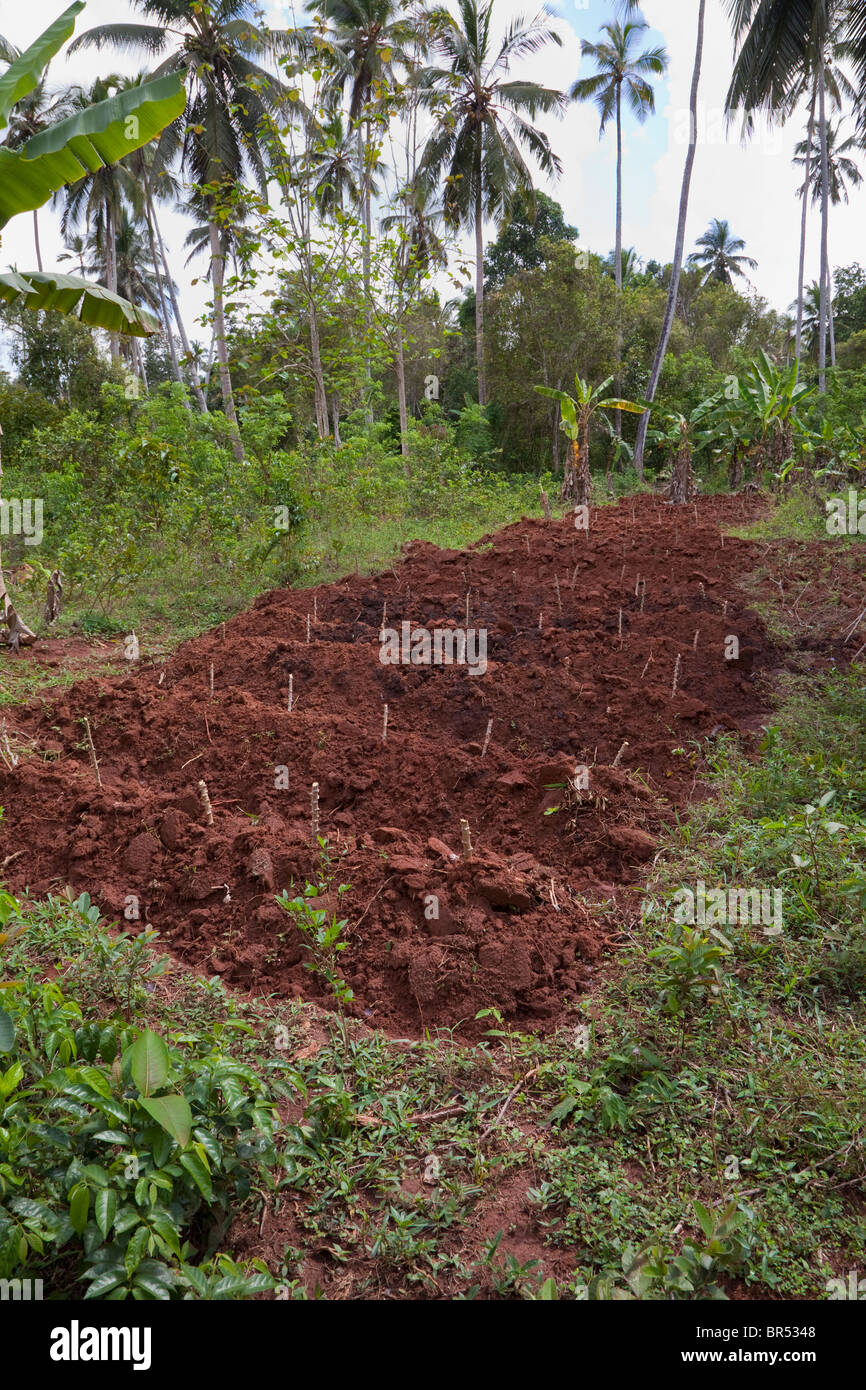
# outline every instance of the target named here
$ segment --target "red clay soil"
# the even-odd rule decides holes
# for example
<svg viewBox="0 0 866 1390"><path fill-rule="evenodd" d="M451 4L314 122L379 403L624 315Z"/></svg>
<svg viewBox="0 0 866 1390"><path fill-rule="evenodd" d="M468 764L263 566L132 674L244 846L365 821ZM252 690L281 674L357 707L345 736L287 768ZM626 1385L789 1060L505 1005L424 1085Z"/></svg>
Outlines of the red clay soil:
<svg viewBox="0 0 866 1390"><path fill-rule="evenodd" d="M12 744L29 750L0 783L0 858L18 853L5 872L13 892L88 891L108 916L120 919L130 895L140 900L141 922L157 928L176 956L241 988L326 1000L296 929L274 895L322 874L310 827L310 784L319 783L321 824L338 882L352 885L338 905L348 923L339 968L355 992L353 1010L371 1024L406 1033L468 1019L491 1005L526 1026L549 1026L567 1001L587 988L594 967L635 909L628 893L655 852L660 827L695 791L694 745L721 732L755 730L764 712L759 673L780 663L756 614L745 607L736 583L756 562L759 546L722 537L719 529L755 514L754 498L719 498L678 510L649 497L594 512L588 538L571 520L522 522L457 553L412 543L391 571L303 591L271 591L225 626L184 644L167 663L141 663L126 677L90 678L14 713L8 724ZM488 630L487 674L470 674L465 666L382 665L378 635L386 602L388 626L463 627L469 592L470 626ZM103 785L99 790L85 739L83 717L89 717ZM215 823L206 825L197 787L205 779ZM608 917L590 913L584 898L616 902ZM578 764L589 766L588 789L569 788ZM469 824L474 854L463 853L460 819ZM725 659L725 640L739 637L740 660ZM288 789L277 787L278 767L288 768ZM388 703L387 742L382 741L383 704ZM287 712L290 673L295 707Z"/></svg>

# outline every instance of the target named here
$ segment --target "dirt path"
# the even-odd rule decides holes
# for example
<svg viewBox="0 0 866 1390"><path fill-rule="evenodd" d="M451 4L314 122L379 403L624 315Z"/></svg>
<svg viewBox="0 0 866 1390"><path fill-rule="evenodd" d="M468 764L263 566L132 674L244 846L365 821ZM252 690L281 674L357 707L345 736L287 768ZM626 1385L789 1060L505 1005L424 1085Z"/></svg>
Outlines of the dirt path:
<svg viewBox="0 0 866 1390"><path fill-rule="evenodd" d="M534 1026L551 1026L567 999L586 989L602 955L634 910L632 894L666 820L692 796L700 768L698 742L726 731L753 731L765 716L768 694L761 676L785 663L737 586L769 548L720 536L755 513L755 499L721 498L675 510L647 496L594 512L588 536L572 520L523 522L458 553L416 543L392 570L306 591L269 593L224 627L185 644L164 664L141 663L117 678L92 677L9 715L7 732L21 759L0 781L0 858L23 851L6 870L11 889L40 895L67 885L86 891L112 916L138 908L129 926L154 925L177 956L240 987L325 999L304 964L302 940L273 894L322 874L311 843L311 783L319 784L321 822L337 882L351 885L338 907L349 923L339 967L355 991L354 1010L371 1025L407 1032L469 1018L486 1006ZM450 631L465 626L468 595L470 629L486 632L486 668L382 663L379 637L385 605L385 627ZM89 718L103 784L99 789L85 737L83 717ZM583 897L614 901L606 929ZM207 826L197 788L201 778L208 787L215 823ZM460 820L467 821L474 853L466 857Z"/></svg>

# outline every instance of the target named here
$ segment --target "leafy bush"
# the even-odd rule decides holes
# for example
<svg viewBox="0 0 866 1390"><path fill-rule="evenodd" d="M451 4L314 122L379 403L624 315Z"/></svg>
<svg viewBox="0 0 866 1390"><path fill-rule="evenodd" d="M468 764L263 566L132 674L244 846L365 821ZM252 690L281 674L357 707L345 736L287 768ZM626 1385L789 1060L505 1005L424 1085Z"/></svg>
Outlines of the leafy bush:
<svg viewBox="0 0 866 1390"><path fill-rule="evenodd" d="M0 1080L0 1277L40 1277L54 1294L74 1297L84 1284L87 1298L246 1297L276 1287L263 1263L245 1271L217 1252L237 1207L255 1190L275 1187L277 1113L272 1095L253 1069L225 1055L217 1030L173 1033L167 1041L151 1031L134 1028L120 1014L86 1021L81 1007L58 980L47 980L37 946L25 952L20 935L8 952L8 964L17 970L15 987L6 991L8 1017L16 1030ZM64 908L56 898L42 910L61 936L76 936L87 948L96 977L111 978L127 953L127 981L121 967L119 1004L152 977L152 964L132 959L136 948L117 944L86 895Z"/></svg>

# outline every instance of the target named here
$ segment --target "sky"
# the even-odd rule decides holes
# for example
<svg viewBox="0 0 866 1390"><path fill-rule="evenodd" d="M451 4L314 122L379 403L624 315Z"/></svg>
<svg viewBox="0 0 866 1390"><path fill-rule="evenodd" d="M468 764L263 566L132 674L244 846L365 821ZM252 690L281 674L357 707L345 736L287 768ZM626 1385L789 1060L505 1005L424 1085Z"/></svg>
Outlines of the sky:
<svg viewBox="0 0 866 1390"><path fill-rule="evenodd" d="M731 71L733 46L724 0L708 0L703 74L699 102L699 141L692 186L686 245L688 252L714 217L727 219L759 266L750 275L754 290L783 312L795 297L799 246L798 172L791 164L794 146L803 135L805 116L782 129L761 128L747 145L740 144L736 130L727 133L722 111ZM688 103L696 36L698 0L644 0L643 11L650 28L644 36L648 45L664 42L670 57L669 74L656 82L656 111L642 127L627 112L624 123L624 245L635 246L642 259L672 260L681 181L688 138ZM614 244L615 180L615 137L612 126L600 141L597 112L592 104L571 104L563 119L541 119L564 168L555 185L538 175L538 185L562 204L568 221L579 228L581 245L604 255ZM563 90L595 69L581 54L580 39L597 39L600 26L613 16L611 0L562 0L551 7L563 43L520 63L519 74ZM184 270L182 245L188 226L183 217L166 209L160 216L185 317L192 326L205 310L209 291L203 280L204 258ZM835 266L866 259L863 243L866 191L853 192L850 205L831 210L830 259ZM54 83L87 82L110 69L133 72L140 65L126 55L88 52L56 58L48 76ZM34 39L63 8L63 0L33 0L24 9L0 5L0 32L20 47ZM0 266L36 267L30 215L14 218L1 235ZM76 30L132 16L129 0L88 0ZM45 268L56 267L63 248L58 215L46 206L39 214ZM537 6L513 0L494 0L496 24L501 30L517 14L532 14ZM818 278L818 210L811 214L806 281ZM291 23L292 8L281 0L266 0L268 21L275 26ZM193 326L191 336L205 339L206 330ZM73 270L68 261L58 268Z"/></svg>

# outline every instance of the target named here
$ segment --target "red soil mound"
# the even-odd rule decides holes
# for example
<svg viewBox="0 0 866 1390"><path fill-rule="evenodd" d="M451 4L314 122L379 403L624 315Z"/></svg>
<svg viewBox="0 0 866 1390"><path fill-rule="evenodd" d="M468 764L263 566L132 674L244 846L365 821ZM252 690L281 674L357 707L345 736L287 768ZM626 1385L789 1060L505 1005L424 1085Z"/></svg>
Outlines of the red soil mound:
<svg viewBox="0 0 866 1390"><path fill-rule="evenodd" d="M305 591L268 593L224 627L183 645L165 665L140 664L125 678L89 679L14 716L15 732L38 752L3 777L0 856L25 850L6 871L15 891L87 890L109 915L120 917L131 896L140 903L140 921L160 929L174 954L239 986L323 998L298 932L273 895L321 874L310 831L310 784L320 784L321 823L338 883L352 885L338 905L348 922L339 968L356 992L353 1008L370 1022L407 1031L471 1018L483 1006L528 1023L551 1019L587 982L618 916L607 927L589 912L582 897L613 899L654 854L659 827L694 790L690 744L720 731L754 728L762 709L756 673L775 659L759 620L738 601L736 582L753 563L750 543L721 540L718 523L734 524L757 505L738 498L704 500L697 513L645 498L594 512L589 537L566 520L523 522L458 553L413 543L392 571ZM388 626L463 627L468 592L471 627L488 631L486 674L464 666L382 665L378 638L385 603ZM90 721L104 786L97 788L82 717ZM215 821L207 826L196 787L207 783ZM469 824L474 854L462 852L460 819ZM740 660L726 659L727 636L740 638ZM588 786L569 786L579 764L588 767ZM382 741L383 704L388 703L388 741ZM287 709L290 673L295 707Z"/></svg>

